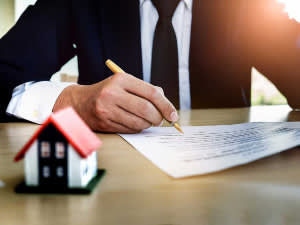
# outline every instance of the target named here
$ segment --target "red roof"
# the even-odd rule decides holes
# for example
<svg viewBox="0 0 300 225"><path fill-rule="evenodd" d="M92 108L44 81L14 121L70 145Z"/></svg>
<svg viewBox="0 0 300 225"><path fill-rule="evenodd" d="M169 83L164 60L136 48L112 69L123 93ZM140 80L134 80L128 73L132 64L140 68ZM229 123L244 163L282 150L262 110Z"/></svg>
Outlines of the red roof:
<svg viewBox="0 0 300 225"><path fill-rule="evenodd" d="M102 143L99 138L95 135L82 119L79 116L74 110L73 108L69 107L51 115L40 127L35 133L32 137L19 152L16 156L14 160L18 161L22 159L29 148L39 135L46 127L48 124L52 123L57 129L59 131L64 135L67 140L80 155L81 157L85 158L89 156L89 155L100 147Z"/></svg>

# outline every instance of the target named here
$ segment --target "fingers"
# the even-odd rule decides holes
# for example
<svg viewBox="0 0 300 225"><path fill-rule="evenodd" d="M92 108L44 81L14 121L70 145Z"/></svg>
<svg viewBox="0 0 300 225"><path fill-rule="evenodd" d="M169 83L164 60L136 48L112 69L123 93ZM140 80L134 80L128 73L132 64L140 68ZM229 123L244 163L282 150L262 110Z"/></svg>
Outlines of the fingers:
<svg viewBox="0 0 300 225"><path fill-rule="evenodd" d="M94 122L98 123L97 125L97 129L100 130L110 132L136 133L137 133L151 126L151 123L150 123L142 118L135 115L131 113L116 105L113 106L105 109L101 109L97 110L97 115L95 115L99 118ZM118 130L119 127L122 130Z"/></svg>
<svg viewBox="0 0 300 225"><path fill-rule="evenodd" d="M157 87L150 84L134 77L134 76L127 74L124 77L124 74L120 74L123 75L122 82L124 89L131 93L146 99L154 105L162 115L165 118L170 121L174 122L178 120L178 117L177 112L175 108L171 102L164 96L163 91L160 87Z"/></svg>
<svg viewBox="0 0 300 225"><path fill-rule="evenodd" d="M131 134L140 132L141 130L137 131L139 130L129 128L123 125L113 121L109 120L107 122L107 127L108 125L109 129L106 129L105 132L110 133L117 133L115 132L120 133L127 134L127 133Z"/></svg>
<svg viewBox="0 0 300 225"><path fill-rule="evenodd" d="M127 111L120 107L119 109L119 113L116 114L118 115L114 117L113 121L117 123L127 127L138 132L139 132L152 126L152 124L146 120L138 116Z"/></svg>
<svg viewBox="0 0 300 225"><path fill-rule="evenodd" d="M147 122L148 123L144 125L149 125L145 128L148 128L152 123L154 126L158 126L162 123L163 118L161 114L155 106L149 101L140 97L124 91L119 99L117 103L120 107L127 111L132 115L134 115L139 118L145 122ZM140 125L141 123L137 124L135 125Z"/></svg>
<svg viewBox="0 0 300 225"><path fill-rule="evenodd" d="M178 118L176 110L174 107L164 95L163 90L127 74L118 73L96 84L83 86L77 86L75 94L70 94L70 98L72 99L71 104L92 129L97 131L108 132L136 133L151 126L152 124L157 126L161 124L163 117L170 121L176 121Z"/></svg>
<svg viewBox="0 0 300 225"><path fill-rule="evenodd" d="M127 121L125 121L123 116L119 116L124 113L122 109L121 108L119 113L116 110L111 111L113 112L115 111L116 113L114 113L110 113L110 116L104 116L100 114L96 115L94 120L91 122L90 126L93 130L108 133L137 133L143 130L144 129L128 125ZM113 115L117 113L117 114L120 114L117 116ZM116 119L118 118L123 118L121 119Z"/></svg>

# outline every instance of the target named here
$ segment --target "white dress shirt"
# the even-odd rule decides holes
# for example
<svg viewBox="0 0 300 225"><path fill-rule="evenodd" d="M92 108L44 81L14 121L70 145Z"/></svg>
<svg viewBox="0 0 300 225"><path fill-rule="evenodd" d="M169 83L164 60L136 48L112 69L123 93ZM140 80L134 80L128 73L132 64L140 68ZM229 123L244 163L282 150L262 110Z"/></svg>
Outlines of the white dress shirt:
<svg viewBox="0 0 300 225"><path fill-rule="evenodd" d="M69 86L71 83L44 81L40 82L29 82L20 85L14 89L12 97L7 108L7 113L36 123L43 123L51 113L56 100L65 87ZM178 52L179 74L179 87L180 109L190 109L191 107L190 87L189 78L189 58L192 14L192 6L193 0L181 0L176 9L173 16L172 22L177 39ZM156 25L159 17L156 9L150 0L140 0L141 37L143 71L143 80L150 83L151 77L151 64L153 40Z"/></svg>

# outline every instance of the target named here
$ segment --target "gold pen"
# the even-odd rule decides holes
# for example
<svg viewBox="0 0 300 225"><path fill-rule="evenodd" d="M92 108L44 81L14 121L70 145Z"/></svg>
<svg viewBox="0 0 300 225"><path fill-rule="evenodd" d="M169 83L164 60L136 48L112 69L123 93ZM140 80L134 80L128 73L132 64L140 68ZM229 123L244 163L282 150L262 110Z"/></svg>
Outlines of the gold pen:
<svg viewBox="0 0 300 225"><path fill-rule="evenodd" d="M105 62L105 63L110 70L114 73L125 73L121 68L109 59ZM167 121L173 126L181 133L183 134L184 133L179 124L175 122L173 122Z"/></svg>

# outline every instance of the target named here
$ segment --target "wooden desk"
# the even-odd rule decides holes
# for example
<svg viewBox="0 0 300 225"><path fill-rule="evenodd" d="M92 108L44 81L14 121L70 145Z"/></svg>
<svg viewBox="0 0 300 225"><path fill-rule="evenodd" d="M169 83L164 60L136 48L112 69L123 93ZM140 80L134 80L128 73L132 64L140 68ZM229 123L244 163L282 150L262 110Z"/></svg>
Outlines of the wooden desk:
<svg viewBox="0 0 300 225"><path fill-rule="evenodd" d="M107 169L107 174L92 195L87 196L63 195L25 195L15 194L12 188L23 179L23 163L12 163L14 155L33 133L37 129L37 125L22 123L0 124L0 179L5 182L5 187L0 189L0 225L19 224L25 225L60 224L84 225L99 224L108 225L112 224L121 225L179 225L220 224L224 225L245 224L299 224L300 220L300 152L295 149L246 165L209 175L177 180L171 178L157 168L117 135L99 134L104 143L99 152L99 166ZM186 125L230 124L252 121L293 121L300 120L300 112L293 112L287 107L259 107L235 109L213 110L197 110L190 112L181 112L181 124Z"/></svg>

